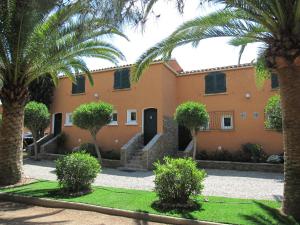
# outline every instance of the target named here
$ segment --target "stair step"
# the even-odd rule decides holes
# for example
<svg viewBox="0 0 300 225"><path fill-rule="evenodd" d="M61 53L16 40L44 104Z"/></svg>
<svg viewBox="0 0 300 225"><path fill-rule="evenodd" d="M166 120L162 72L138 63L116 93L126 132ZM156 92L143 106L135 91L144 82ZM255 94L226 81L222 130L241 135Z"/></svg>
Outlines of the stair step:
<svg viewBox="0 0 300 225"><path fill-rule="evenodd" d="M135 168L124 166L126 167L119 167L118 170L129 172L136 172L137 171L144 172L148 171L148 170L141 168Z"/></svg>
<svg viewBox="0 0 300 225"><path fill-rule="evenodd" d="M134 157L133 155L131 159L134 159L143 160L143 156L138 156L134 155Z"/></svg>
<svg viewBox="0 0 300 225"><path fill-rule="evenodd" d="M140 164L132 163L128 163L124 165L127 167L131 167L142 168L144 167Z"/></svg>
<svg viewBox="0 0 300 225"><path fill-rule="evenodd" d="M143 155L145 153L142 151L137 151L133 153L132 154L132 155L139 156L139 155Z"/></svg>

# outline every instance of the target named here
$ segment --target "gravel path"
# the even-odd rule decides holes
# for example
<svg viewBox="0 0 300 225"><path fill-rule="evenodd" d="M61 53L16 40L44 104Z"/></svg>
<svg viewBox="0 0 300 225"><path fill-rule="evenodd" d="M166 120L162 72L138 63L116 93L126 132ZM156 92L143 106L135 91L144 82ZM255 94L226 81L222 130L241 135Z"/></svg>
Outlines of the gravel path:
<svg viewBox="0 0 300 225"><path fill-rule="evenodd" d="M115 224L124 225L162 225L164 224L150 222L141 220L137 220L123 217L112 216L104 214L93 212L66 209L54 208L49 208L27 205L22 204L18 203L6 202L0 202L0 225L39 225L43 224L52 225L59 225L63 224L70 225L117 225Z"/></svg>
<svg viewBox="0 0 300 225"><path fill-rule="evenodd" d="M225 170L216 170L208 169L207 172L208 176L205 181L203 194L209 196L218 196L257 199L272 199L281 200L283 193L283 174L277 173L254 172ZM99 174L94 183L94 185L135 189L152 190L154 186L153 179L154 181L154 176L151 171L145 172L128 172L112 169L104 168L101 174ZM56 180L54 164L52 161L34 161L27 159L24 163L25 174L32 178L39 179Z"/></svg>

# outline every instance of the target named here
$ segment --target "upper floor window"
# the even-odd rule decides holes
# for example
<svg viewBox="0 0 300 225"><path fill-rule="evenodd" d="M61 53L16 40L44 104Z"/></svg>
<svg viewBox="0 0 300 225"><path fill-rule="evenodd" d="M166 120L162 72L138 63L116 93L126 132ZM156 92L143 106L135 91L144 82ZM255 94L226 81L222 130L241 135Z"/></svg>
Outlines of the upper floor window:
<svg viewBox="0 0 300 225"><path fill-rule="evenodd" d="M218 93L222 93L226 92L226 75L223 73L218 72L216 73L211 73L205 76L205 93L208 94Z"/></svg>
<svg viewBox="0 0 300 225"><path fill-rule="evenodd" d="M76 83L73 83L72 86L72 94L76 94L85 93L85 77L83 76L76 76Z"/></svg>
<svg viewBox="0 0 300 225"><path fill-rule="evenodd" d="M271 74L271 88L274 89L279 88L279 86L278 75L276 74Z"/></svg>
<svg viewBox="0 0 300 225"><path fill-rule="evenodd" d="M114 89L123 89L130 88L130 70L127 68L123 69L120 69L115 71L114 76Z"/></svg>

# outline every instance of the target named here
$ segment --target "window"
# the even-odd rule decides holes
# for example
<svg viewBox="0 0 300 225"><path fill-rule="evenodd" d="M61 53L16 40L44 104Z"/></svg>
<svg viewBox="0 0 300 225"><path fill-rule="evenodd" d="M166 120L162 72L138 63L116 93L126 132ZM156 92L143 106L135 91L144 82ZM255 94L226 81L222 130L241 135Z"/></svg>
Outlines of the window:
<svg viewBox="0 0 300 225"><path fill-rule="evenodd" d="M232 115L223 115L222 118L221 125L223 130L228 130L233 129L233 119Z"/></svg>
<svg viewBox="0 0 300 225"><path fill-rule="evenodd" d="M72 94L78 94L85 93L85 77L83 76L77 76L76 79L76 83L73 83L72 86Z"/></svg>
<svg viewBox="0 0 300 225"><path fill-rule="evenodd" d="M123 69L122 69L115 71L114 76L114 89L125 89L130 88L130 70L127 68Z"/></svg>
<svg viewBox="0 0 300 225"><path fill-rule="evenodd" d="M66 113L65 127L66 126L72 126L73 125L72 114L73 113Z"/></svg>
<svg viewBox="0 0 300 225"><path fill-rule="evenodd" d="M218 93L222 93L226 92L226 75L223 73L211 73L205 76L205 93L208 94Z"/></svg>
<svg viewBox="0 0 300 225"><path fill-rule="evenodd" d="M110 121L109 125L118 125L118 114L115 110L112 115L111 122Z"/></svg>
<svg viewBox="0 0 300 225"><path fill-rule="evenodd" d="M137 125L137 111L135 110L127 110L127 123L125 124L130 125Z"/></svg>
<svg viewBox="0 0 300 225"><path fill-rule="evenodd" d="M274 89L279 88L279 86L278 75L276 74L271 74L271 88Z"/></svg>

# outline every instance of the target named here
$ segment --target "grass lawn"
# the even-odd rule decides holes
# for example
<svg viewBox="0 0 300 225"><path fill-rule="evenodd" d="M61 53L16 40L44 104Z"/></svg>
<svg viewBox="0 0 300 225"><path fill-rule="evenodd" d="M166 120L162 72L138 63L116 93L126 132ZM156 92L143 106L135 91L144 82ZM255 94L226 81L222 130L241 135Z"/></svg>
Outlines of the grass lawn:
<svg viewBox="0 0 300 225"><path fill-rule="evenodd" d="M201 205L200 209L193 211L176 211L176 210L164 212L160 211L151 205L157 198L154 192L137 190L131 190L118 188L96 187L93 188L93 192L84 196L79 197L65 198L54 193L58 188L58 182L40 181L34 183L10 189L0 189L1 192L6 192L35 197L57 199L70 202L77 202L120 209L172 216L192 219L233 224L254 224L269 225L276 224L288 225L295 224L291 220L280 215L277 210L280 206L280 203L275 201L255 200L242 199L218 197L205 197L201 196L197 197L197 201Z"/></svg>

